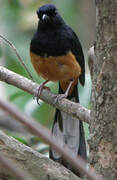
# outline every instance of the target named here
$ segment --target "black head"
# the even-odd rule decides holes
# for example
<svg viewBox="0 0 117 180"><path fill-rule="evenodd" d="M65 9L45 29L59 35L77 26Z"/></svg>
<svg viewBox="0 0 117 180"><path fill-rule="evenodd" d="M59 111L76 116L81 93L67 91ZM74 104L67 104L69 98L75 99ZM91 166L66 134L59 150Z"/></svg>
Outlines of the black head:
<svg viewBox="0 0 117 180"><path fill-rule="evenodd" d="M56 8L53 4L48 4L41 6L37 11L37 13L39 20L40 25L44 27L48 25L58 25L62 24L63 20L62 19L58 13L57 9Z"/></svg>

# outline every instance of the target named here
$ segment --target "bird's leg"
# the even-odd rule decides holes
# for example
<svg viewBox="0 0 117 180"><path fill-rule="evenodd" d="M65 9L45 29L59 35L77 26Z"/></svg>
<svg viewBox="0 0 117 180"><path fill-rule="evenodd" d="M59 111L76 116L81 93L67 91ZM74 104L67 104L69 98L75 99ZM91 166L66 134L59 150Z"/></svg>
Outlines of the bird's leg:
<svg viewBox="0 0 117 180"><path fill-rule="evenodd" d="M66 98L69 94L70 89L74 81L75 80L71 80L69 84L67 89L63 95L66 96L63 98Z"/></svg>
<svg viewBox="0 0 117 180"><path fill-rule="evenodd" d="M43 89L47 89L50 90L50 88L45 86L45 84L49 82L49 80L47 80L45 81L39 85L37 96L37 103L39 104L40 95L41 95Z"/></svg>
<svg viewBox="0 0 117 180"><path fill-rule="evenodd" d="M62 98L67 98L69 94L70 89L74 81L75 80L71 80L64 94L60 94L56 96L55 100L55 104L58 100L64 99Z"/></svg>

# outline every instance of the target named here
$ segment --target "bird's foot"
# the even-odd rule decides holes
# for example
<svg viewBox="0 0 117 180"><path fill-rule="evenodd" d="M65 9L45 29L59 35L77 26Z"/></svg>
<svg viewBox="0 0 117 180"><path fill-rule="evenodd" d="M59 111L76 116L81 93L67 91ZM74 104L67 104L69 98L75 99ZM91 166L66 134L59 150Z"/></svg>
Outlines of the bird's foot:
<svg viewBox="0 0 117 180"><path fill-rule="evenodd" d="M75 80L71 80L69 84L67 89L64 94L60 94L56 95L55 100L55 104L60 100L64 99L62 98L67 98L69 94L70 89L74 81Z"/></svg>
<svg viewBox="0 0 117 180"><path fill-rule="evenodd" d="M39 103L39 101L40 97L43 90L44 89L46 89L50 91L50 88L46 86L43 86L43 84L41 84L38 89L37 98L36 96L37 104L41 105Z"/></svg>
<svg viewBox="0 0 117 180"><path fill-rule="evenodd" d="M37 97L36 95L37 104L41 105L39 103L39 101L40 97L43 89L46 89L50 91L50 88L44 85L49 81L47 79L46 81L40 84L38 88Z"/></svg>
<svg viewBox="0 0 117 180"><path fill-rule="evenodd" d="M67 98L68 95L66 93L64 94L59 94L55 96L54 103L55 104L59 101L65 98Z"/></svg>

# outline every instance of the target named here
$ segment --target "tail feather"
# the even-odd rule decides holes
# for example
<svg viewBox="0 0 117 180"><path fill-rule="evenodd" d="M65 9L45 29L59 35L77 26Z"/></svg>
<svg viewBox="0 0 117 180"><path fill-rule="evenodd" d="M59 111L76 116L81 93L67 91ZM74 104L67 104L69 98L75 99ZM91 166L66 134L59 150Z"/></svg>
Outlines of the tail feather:
<svg viewBox="0 0 117 180"><path fill-rule="evenodd" d="M62 143L63 148L66 143L67 145L71 151L77 155L77 154L81 156L82 158L86 159L86 149L85 138L84 134L83 123L79 120L74 117L71 116L66 113L62 112L61 113L58 109L56 110L55 119L53 125L52 131L53 135L57 138L58 142L58 143ZM50 148L50 158L57 162L61 163L62 164L67 168L74 172L75 174L79 175L79 172L77 172L73 169L71 164L64 160L60 154L53 149ZM69 99L72 101L77 102L79 102L78 91L77 85L76 85L72 93L68 98ZM60 94L64 92L62 90L59 84L59 92Z"/></svg>

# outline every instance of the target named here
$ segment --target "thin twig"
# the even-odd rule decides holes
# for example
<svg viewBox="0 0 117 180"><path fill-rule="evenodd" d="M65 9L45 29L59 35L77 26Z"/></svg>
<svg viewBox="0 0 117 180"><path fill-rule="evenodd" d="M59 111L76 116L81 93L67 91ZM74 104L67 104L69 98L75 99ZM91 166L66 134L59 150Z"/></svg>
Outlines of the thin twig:
<svg viewBox="0 0 117 180"><path fill-rule="evenodd" d="M54 106L55 107L62 111L66 112L66 113L75 117L85 122L90 123L90 110L89 110L82 106L78 103L75 103L70 101L66 99L64 99L60 100L55 103L55 99L56 95L51 93L51 92L45 89L44 89L41 94L40 98L47 103ZM39 85L26 78L11 71L1 66L0 67L0 80L9 83L7 84L11 84L31 94L36 96L38 92L38 89Z"/></svg>
<svg viewBox="0 0 117 180"><path fill-rule="evenodd" d="M28 69L26 65L20 56L15 46L6 38L2 35L0 33L0 38L4 40L14 51L20 62L23 66L27 72L30 78L34 81L34 79Z"/></svg>
<svg viewBox="0 0 117 180"><path fill-rule="evenodd" d="M57 142L56 137L53 136L50 131L39 123L35 122L32 118L27 116L12 104L7 101L0 99L0 108L4 110L19 121L25 125L31 132L37 136L38 136L42 138L49 144L58 152L68 161L71 162L71 163L75 169L79 171L79 170L84 174L86 174L89 179L92 180L103 180L103 178L95 172L95 170L91 167L80 157L73 154L71 150L66 147L68 146L65 146L63 147L60 142Z"/></svg>
<svg viewBox="0 0 117 180"><path fill-rule="evenodd" d="M89 49L88 54L88 64L90 72L91 78L93 81L93 67L95 59L94 51L94 47L93 46Z"/></svg>
<svg viewBox="0 0 117 180"><path fill-rule="evenodd" d="M28 174L27 174L13 162L12 161L7 159L4 154L0 152L0 165L5 168L9 170L10 170L10 171L17 179L18 180L35 180L33 179L31 177L30 178Z"/></svg>

